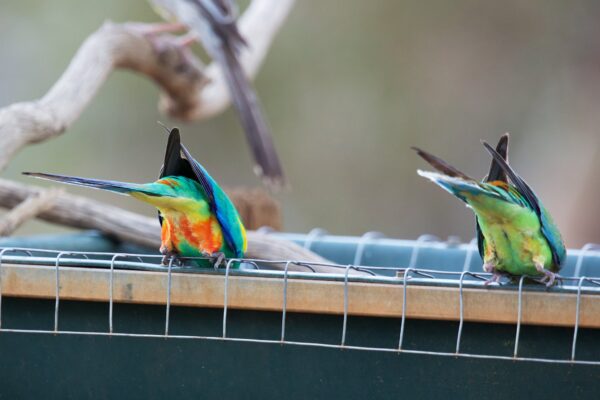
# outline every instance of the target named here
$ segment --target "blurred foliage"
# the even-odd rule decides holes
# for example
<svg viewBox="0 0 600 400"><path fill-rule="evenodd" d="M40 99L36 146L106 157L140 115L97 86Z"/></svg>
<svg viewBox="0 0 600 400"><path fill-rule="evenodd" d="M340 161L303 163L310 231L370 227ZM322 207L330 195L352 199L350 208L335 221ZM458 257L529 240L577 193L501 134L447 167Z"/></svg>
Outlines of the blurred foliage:
<svg viewBox="0 0 600 400"><path fill-rule="evenodd" d="M556 219L571 247L600 239L600 223L597 209L600 193L596 171L600 170L600 76L600 3L596 1L512 0L501 2L466 0L396 1L324 0L317 2L299 1L275 42L256 83L293 189L281 196L286 231L306 231L317 225L337 234L357 234L377 229L391 236L413 238L425 232L443 237L458 233L465 241L473 237L473 216L460 203L416 175L415 169L426 167L408 148L415 144L442 157L470 174L483 177L490 161L479 140L495 141L505 131L512 132L512 164L537 192ZM169 120L157 112L158 89L148 80L127 72L114 72L93 102L65 136L23 150L3 176L34 183L18 174L24 169L133 181L153 181L161 162L166 137L156 121L181 125L186 143L217 180L226 185L257 186L244 137L232 110L210 121L187 125ZM11 0L2 3L0 17L0 106L42 96L62 72L81 42L107 19L115 21L158 21L147 2L53 0ZM152 216L155 211L132 200L87 189L69 188L73 192L105 200ZM46 225L30 223L20 231L26 233L53 230Z"/></svg>

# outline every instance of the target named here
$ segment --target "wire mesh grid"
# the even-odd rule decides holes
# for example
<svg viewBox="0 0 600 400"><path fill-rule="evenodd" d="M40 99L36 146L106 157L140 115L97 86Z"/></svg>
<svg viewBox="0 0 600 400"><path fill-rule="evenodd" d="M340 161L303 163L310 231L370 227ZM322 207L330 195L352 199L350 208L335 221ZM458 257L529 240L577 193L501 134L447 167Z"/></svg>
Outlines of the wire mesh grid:
<svg viewBox="0 0 600 400"><path fill-rule="evenodd" d="M121 336L143 338L163 338L197 340L211 340L303 346L327 348L471 358L566 364L600 365L600 360L580 360L576 358L577 343L580 321L581 300L583 292L600 297L600 279L587 277L561 277L562 286L553 290L576 294L576 304L570 358L564 359L525 357L519 355L523 302L523 293L532 290L539 290L540 286L525 286L526 275L521 277L513 289L517 298L517 321L515 330L513 355L509 356L460 352L464 323L464 290L465 286L482 288L491 274L469 272L467 268L476 250L474 239L470 242L465 255L464 265L461 271L446 271L418 268L419 250L428 242L441 243L437 236L423 235L416 240L407 266L390 267L361 265L365 247L369 242L384 237L379 232L368 232L359 239L354 256L354 264L319 263L291 260L228 259L223 267L218 270L210 270L175 264L172 257L167 265L158 265L161 255L90 252L77 252L13 247L0 249L0 332L77 335ZM343 282L343 316L339 344L288 340L286 336L286 322L288 310L288 279L331 280ZM2 278L3 266L7 264L53 265L55 273L54 324L52 330L7 328L2 325ZM407 304L410 300L407 289L411 284L448 286L457 288L459 304L458 326L454 352L430 351L404 348ZM402 310L398 332L398 345L392 348L349 345L346 342L348 327L349 288L353 282L394 283L402 286ZM279 278L282 282L281 334L278 340L232 337L227 335L228 319L229 284L231 275ZM127 269L157 271L165 274L167 279L164 325L164 334L115 332L113 323L114 297L114 277L116 269ZM179 335L169 333L170 323L172 279L172 272L185 273L209 273L223 276L224 291L222 319L222 332L221 336ZM106 331L77 331L60 329L61 272L69 267L109 268L108 322ZM575 271L581 271L585 255L591 252L600 253L600 245L587 244L578 251ZM313 230L308 235L303 247L310 249L313 241L328 233L322 230ZM337 269L340 273L314 273L315 266L324 266ZM307 272L289 271L292 265L307 268ZM350 275L350 271L368 272L367 276ZM269 266L283 265L282 270L262 269ZM246 269L239 270L231 267L235 264L245 264ZM395 276L382 276L377 273L393 271ZM209 258L197 257L189 260Z"/></svg>

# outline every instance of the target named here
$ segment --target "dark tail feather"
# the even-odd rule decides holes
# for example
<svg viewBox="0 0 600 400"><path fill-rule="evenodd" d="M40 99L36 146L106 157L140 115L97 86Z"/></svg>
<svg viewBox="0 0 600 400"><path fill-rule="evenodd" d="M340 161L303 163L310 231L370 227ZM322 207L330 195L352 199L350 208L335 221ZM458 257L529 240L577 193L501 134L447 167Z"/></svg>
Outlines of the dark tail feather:
<svg viewBox="0 0 600 400"><path fill-rule="evenodd" d="M495 159L493 159L490 168L489 172L485 180L486 182L495 181L500 181L507 182L508 180L506 172L502 168ZM496 147L496 152L508 163L509 138L509 134L505 133L500 139Z"/></svg>
<svg viewBox="0 0 600 400"><path fill-rule="evenodd" d="M178 128L174 128L169 130L169 135L165 155L164 161L159 175L160 178L167 176L172 176L181 175L181 157L180 134Z"/></svg>
<svg viewBox="0 0 600 400"><path fill-rule="evenodd" d="M473 180L473 179L460 171L443 160L419 148L415 147L410 147L417 152L417 154L430 164L433 168L440 172L452 177L458 177L467 180Z"/></svg>
<svg viewBox="0 0 600 400"><path fill-rule="evenodd" d="M266 183L277 187L286 186L286 179L278 156L274 146L272 135L262 112L260 104L255 92L245 74L238 60L234 50L226 46L218 56L218 60L223 69L226 80L229 87L233 103L238 113L256 164L255 172L264 179Z"/></svg>
<svg viewBox="0 0 600 400"><path fill-rule="evenodd" d="M142 185L122 182L106 180L91 179L62 175L41 173L27 172L22 173L26 175L48 180L60 182L73 185L90 187L125 194L135 191L144 193L150 195L155 195L155 194L144 189Z"/></svg>

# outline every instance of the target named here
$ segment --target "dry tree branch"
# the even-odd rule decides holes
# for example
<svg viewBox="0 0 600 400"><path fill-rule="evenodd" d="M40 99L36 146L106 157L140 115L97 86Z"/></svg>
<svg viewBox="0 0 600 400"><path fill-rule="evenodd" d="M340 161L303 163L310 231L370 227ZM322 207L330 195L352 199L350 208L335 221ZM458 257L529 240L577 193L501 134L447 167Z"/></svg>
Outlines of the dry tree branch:
<svg viewBox="0 0 600 400"><path fill-rule="evenodd" d="M187 120L197 120L206 118L222 112L229 104L228 90L218 68L212 64L205 68L202 63L189 52L181 52L167 34L155 39L159 41L153 44L145 34L153 24L128 23L118 24L107 22L84 41L64 73L42 99L14 104L0 109L0 170L4 169L15 154L26 145L43 141L61 134L76 120L94 97L101 86L114 69L129 69L149 77L164 91L160 103L162 110L174 117ZM275 35L290 11L295 0L253 0L239 21L241 33L248 39L248 47L242 55L242 65L250 78L255 76Z"/></svg>
<svg viewBox="0 0 600 400"><path fill-rule="evenodd" d="M52 207L57 196L63 190L57 189L49 189L32 194L6 214L0 221L0 236L8 236L25 222L33 218Z"/></svg>

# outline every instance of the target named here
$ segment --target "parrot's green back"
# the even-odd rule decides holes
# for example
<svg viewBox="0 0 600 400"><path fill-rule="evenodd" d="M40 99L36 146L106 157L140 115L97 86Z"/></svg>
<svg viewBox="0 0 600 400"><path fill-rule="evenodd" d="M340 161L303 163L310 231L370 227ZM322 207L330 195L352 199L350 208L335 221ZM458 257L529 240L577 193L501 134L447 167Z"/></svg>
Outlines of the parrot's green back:
<svg viewBox="0 0 600 400"><path fill-rule="evenodd" d="M566 251L558 229L550 215L530 188L512 169L505 160L507 153L499 154L486 144L487 149L495 159L485 182L478 182L452 167L440 159L416 148L422 157L442 173L418 171L419 174L431 180L466 203L476 214L479 248L484 262L494 266L496 271L512 275L541 275L535 264L543 265L547 271L558 272L566 256Z"/></svg>
<svg viewBox="0 0 600 400"><path fill-rule="evenodd" d="M509 196L496 196L501 190L496 182L480 184L481 191L477 192L458 189L458 191L475 213L482 236L483 260L495 265L496 269L513 275L538 275L535 265L535 261L539 261L548 270L556 272L560 269L560 264L556 264L553 259L551 245L543 233L540 221L536 213L527 206L523 198L509 186Z"/></svg>

